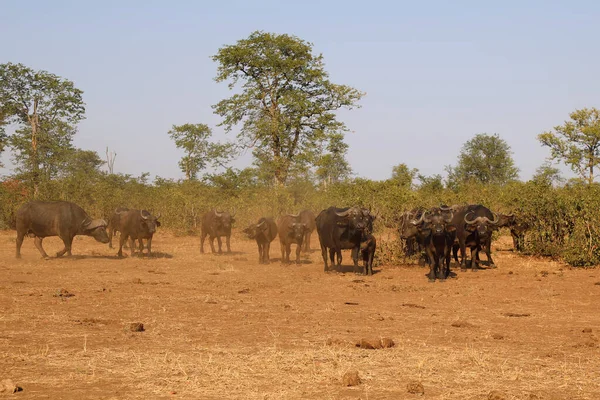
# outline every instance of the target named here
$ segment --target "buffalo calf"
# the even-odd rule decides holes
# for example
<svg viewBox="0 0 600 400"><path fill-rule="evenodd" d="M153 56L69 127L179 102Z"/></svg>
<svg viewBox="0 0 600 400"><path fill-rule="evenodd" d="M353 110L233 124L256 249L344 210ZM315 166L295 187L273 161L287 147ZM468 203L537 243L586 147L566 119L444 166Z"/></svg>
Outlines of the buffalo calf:
<svg viewBox="0 0 600 400"><path fill-rule="evenodd" d="M307 228L305 223L299 222L299 217L292 215L285 215L278 220L278 232L281 246L282 262L290 262L291 245L296 243L296 263L300 263L300 253Z"/></svg>

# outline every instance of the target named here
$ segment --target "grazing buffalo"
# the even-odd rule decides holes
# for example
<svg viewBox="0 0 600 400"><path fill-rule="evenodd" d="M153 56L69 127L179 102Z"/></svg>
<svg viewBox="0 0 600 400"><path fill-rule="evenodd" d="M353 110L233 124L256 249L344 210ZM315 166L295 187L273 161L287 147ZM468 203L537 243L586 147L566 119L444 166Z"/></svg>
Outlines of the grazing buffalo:
<svg viewBox="0 0 600 400"><path fill-rule="evenodd" d="M278 233L278 227L272 218L263 218L258 219L258 223L251 225L242 231L251 239L255 239L258 247L259 257L259 263L267 264L270 262L269 257L270 243L274 240Z"/></svg>
<svg viewBox="0 0 600 400"><path fill-rule="evenodd" d="M214 242L215 238L217 239L218 247L218 252L222 254L222 244L221 237L225 236L226 240L227 253L231 253L230 245L230 241L232 225L235 221L233 216L227 212L219 212L214 209L203 216L201 227L201 253L204 253L204 241L208 235L212 253L215 253Z"/></svg>
<svg viewBox="0 0 600 400"><path fill-rule="evenodd" d="M107 224L103 219L91 219L83 209L74 203L59 201L54 202L32 201L21 206L17 211L16 218L17 237L16 242L16 257L21 258L20 251L25 235L35 238L35 245L44 259L49 257L42 247L42 240L49 236L58 236L64 243L64 249L58 252L56 256L60 257L64 255L71 256L71 251L73 239L76 235L85 235L90 236L102 243L108 243L108 238L106 230Z"/></svg>
<svg viewBox="0 0 600 400"><path fill-rule="evenodd" d="M491 268L496 268L491 256L491 242L493 230L498 227L498 218L487 208L481 205L469 205L467 206L459 206L453 208L453 218L451 223L456 229L456 236L461 253L461 269L466 271L467 262L466 249L467 245L471 251L471 265L473 272L479 268L479 258L478 253L480 249L484 249Z"/></svg>
<svg viewBox="0 0 600 400"><path fill-rule="evenodd" d="M291 244L296 244L296 264L300 263L300 255L307 228L306 224L302 223L298 215L283 215L278 222L278 232L280 241L282 257L280 261L290 263Z"/></svg>
<svg viewBox="0 0 600 400"><path fill-rule="evenodd" d="M508 214L504 214L498 213L499 221L497 225L499 227L505 227L509 228L513 241L514 249L520 252L524 250L524 237L525 233L529 228L529 224L521 219L516 217L513 213Z"/></svg>
<svg viewBox="0 0 600 400"><path fill-rule="evenodd" d="M117 230L121 232L119 243L118 257L123 257L122 251L123 247L128 238L132 257L134 255L135 249L134 241L138 240L140 247L140 253L143 253L143 248L142 239L147 239L147 244L148 254L151 254L151 248L153 235L160 224L159 220L160 214L154 216L146 210L129 209L131 210L119 212L119 224Z"/></svg>
<svg viewBox="0 0 600 400"><path fill-rule="evenodd" d="M376 249L376 240L375 236L370 233L365 233L361 241L360 249L362 257L364 264L364 275L372 275L373 273L372 267L375 253Z"/></svg>
<svg viewBox="0 0 600 400"><path fill-rule="evenodd" d="M358 273L358 262L361 240L365 232L371 233L373 229L373 222L375 217L370 214L369 210L359 207L355 207L339 209L334 207L330 207L319 214L316 219L316 227L320 243L325 272L328 272L328 266L327 253L329 249L329 256L332 266L334 263L334 257L337 253L338 266L342 262L341 249L352 249L352 255L354 263L354 271Z"/></svg>
<svg viewBox="0 0 600 400"><path fill-rule="evenodd" d="M424 245L430 262L430 271L428 275L429 280L433 282L436 278L444 281L450 274L450 264L452 248L455 240L456 228L450 224L453 218L453 211L446 209L437 208L423 212L419 219L411 221L412 225L418 228L421 234L424 238Z"/></svg>

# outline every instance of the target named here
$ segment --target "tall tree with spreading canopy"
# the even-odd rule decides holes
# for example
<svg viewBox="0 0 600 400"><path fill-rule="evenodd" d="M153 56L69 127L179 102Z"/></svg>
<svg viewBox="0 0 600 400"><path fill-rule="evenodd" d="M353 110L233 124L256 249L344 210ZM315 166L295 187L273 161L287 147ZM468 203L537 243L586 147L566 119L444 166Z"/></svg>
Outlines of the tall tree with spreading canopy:
<svg viewBox="0 0 600 400"><path fill-rule="evenodd" d="M392 168L392 175L391 179L395 182L402 186L410 189L413 185L413 180L417 177L419 172L418 169L412 169L408 167L405 163L402 163L397 165Z"/></svg>
<svg viewBox="0 0 600 400"><path fill-rule="evenodd" d="M322 155L315 165L317 165L316 174L318 179L322 182L324 186L339 182L350 177L352 171L350 165L346 159L346 155L349 147L344 141L344 136L340 133L334 133L331 136L326 148L326 153Z"/></svg>
<svg viewBox="0 0 600 400"><path fill-rule="evenodd" d="M448 177L448 185L452 187L464 182L473 181L488 184L504 184L517 179L519 170L515 165L510 147L498 134L491 135L483 133L475 136L464 144L459 155L456 167L447 167Z"/></svg>
<svg viewBox="0 0 600 400"><path fill-rule="evenodd" d="M550 131L538 135L538 140L545 146L549 147L551 151L551 157L555 160L560 160L571 167L571 169L590 184L594 183L595 175L595 167L600 164L600 110L593 108L586 108L574 111L570 115L570 120L561 125L554 127L554 132Z"/></svg>
<svg viewBox="0 0 600 400"><path fill-rule="evenodd" d="M213 166L222 165L229 159L232 152L231 146L227 144L213 143L208 140L212 134L212 130L206 124L188 124L181 125L174 125L168 134L175 143L178 148L184 150L185 154L179 162L180 170L184 172L187 180L196 179L199 172L207 167L209 164Z"/></svg>
<svg viewBox="0 0 600 400"><path fill-rule="evenodd" d="M38 196L40 180L40 137L45 134L47 139L52 137L50 130L64 130L66 126L70 126L73 130L75 125L84 118L85 106L82 97L82 91L76 88L72 82L45 71L36 71L21 64L6 63L0 65L0 115L4 116L6 122L17 124L19 133L29 135L29 143L28 168L35 198Z"/></svg>
<svg viewBox="0 0 600 400"><path fill-rule="evenodd" d="M363 93L351 87L332 83L324 67L323 56L313 54L312 44L293 36L285 34L281 35L256 31L247 38L240 40L235 44L222 47L212 59L219 64L216 82L229 81L229 89L239 89L239 92L213 106L215 113L224 118L221 124L228 132L241 123L238 139L242 148L252 148L262 167L270 170L277 185L285 185L291 169L301 169L307 165L314 165L319 158L322 143L330 140L332 135L346 132L346 125L338 120L335 111L341 108L355 108Z"/></svg>

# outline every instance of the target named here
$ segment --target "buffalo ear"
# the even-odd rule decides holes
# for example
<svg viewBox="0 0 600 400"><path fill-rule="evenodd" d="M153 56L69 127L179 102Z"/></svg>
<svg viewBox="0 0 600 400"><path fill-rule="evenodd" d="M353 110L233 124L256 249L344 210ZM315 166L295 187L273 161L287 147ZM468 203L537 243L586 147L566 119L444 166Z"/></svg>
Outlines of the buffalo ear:
<svg viewBox="0 0 600 400"><path fill-rule="evenodd" d="M161 226L161 224L157 219L156 221L156 226L159 227Z"/></svg>
<svg viewBox="0 0 600 400"><path fill-rule="evenodd" d="M454 232L456 231L456 227L452 225L448 225L447 227L446 225L446 231L449 232Z"/></svg>

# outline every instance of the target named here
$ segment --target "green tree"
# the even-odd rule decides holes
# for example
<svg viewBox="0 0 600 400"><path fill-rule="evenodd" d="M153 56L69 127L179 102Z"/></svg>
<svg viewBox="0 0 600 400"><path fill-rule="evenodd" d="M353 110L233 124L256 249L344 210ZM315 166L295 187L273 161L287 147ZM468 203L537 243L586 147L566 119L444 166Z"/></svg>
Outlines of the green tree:
<svg viewBox="0 0 600 400"><path fill-rule="evenodd" d="M586 108L574 111L570 115L570 121L565 121L565 123L554 128L555 132L549 131L538 135L538 140L545 146L549 147L551 151L551 157L555 160L560 160L571 167L571 169L590 184L594 182L595 175L594 169L600 162L600 110L593 108Z"/></svg>
<svg viewBox="0 0 600 400"><path fill-rule="evenodd" d="M58 129L65 129L66 124L72 127L84 118L85 108L82 98L82 91L76 88L72 82L45 71L35 71L21 64L6 63L0 65L0 112L8 123L14 123L19 126L21 134L28 132L30 149L28 156L28 164L29 174L33 188L34 197L38 196L40 180L40 164L43 160L39 155L40 141L54 137L48 131Z"/></svg>
<svg viewBox="0 0 600 400"><path fill-rule="evenodd" d="M223 166L232 153L230 145L217 143L212 143L208 140L212 134L211 128L204 124L185 124L183 125L174 125L168 134L175 143L178 148L184 150L185 154L179 162L180 169L184 172L187 180L196 179L199 172L207 167L209 164L213 166Z"/></svg>
<svg viewBox="0 0 600 400"><path fill-rule="evenodd" d="M565 184L565 180L558 169L554 167L549 163L546 163L536 169L536 173L532 177L531 181L546 186L557 186Z"/></svg>
<svg viewBox="0 0 600 400"><path fill-rule="evenodd" d="M419 189L434 192L438 192L444 189L443 179L441 175L437 174L429 176L419 174L418 177L420 183L419 185Z"/></svg>
<svg viewBox="0 0 600 400"><path fill-rule="evenodd" d="M498 134L491 135L483 133L475 136L464 144L459 155L456 167L447 166L446 170L448 174L448 187L454 187L461 183L472 181L487 184L505 184L518 178L519 169L515 165L514 161L512 158L510 147Z"/></svg>
<svg viewBox="0 0 600 400"><path fill-rule="evenodd" d="M350 177L352 171L350 166L346 159L346 155L349 147L344 141L344 136L340 133L332 133L326 148L327 153L323 154L317 162L316 165L317 166L316 173L318 179L322 182L324 186L339 182Z"/></svg>
<svg viewBox="0 0 600 400"><path fill-rule="evenodd" d="M229 81L229 89L239 88L239 92L213 106L215 113L224 118L221 124L228 132L236 125L241 124L238 139L242 148L252 148L254 156L259 159L262 167L271 171L277 185L285 185L291 170L306 168L305 164L313 165L318 159L321 144L329 140L333 134L346 132L346 125L338 120L335 111L341 108L353 108L364 94L348 86L333 84L324 68L323 57L312 53L312 44L293 36L284 34L280 35L256 31L247 38L240 40L235 44L222 47L212 59L219 64L216 82Z"/></svg>
<svg viewBox="0 0 600 400"><path fill-rule="evenodd" d="M400 185L408 188L412 188L413 184L413 180L417 177L418 173L418 169L412 169L408 167L405 163L402 163L397 165L392 168L392 175L391 179Z"/></svg>

